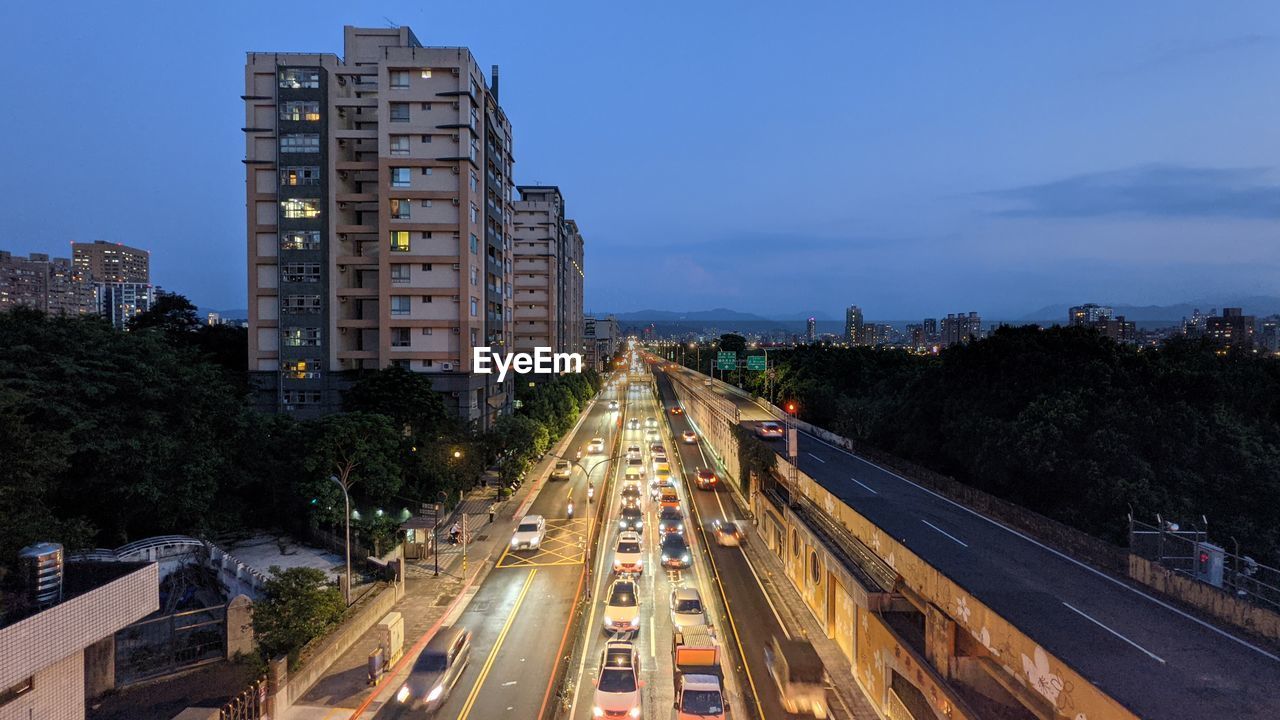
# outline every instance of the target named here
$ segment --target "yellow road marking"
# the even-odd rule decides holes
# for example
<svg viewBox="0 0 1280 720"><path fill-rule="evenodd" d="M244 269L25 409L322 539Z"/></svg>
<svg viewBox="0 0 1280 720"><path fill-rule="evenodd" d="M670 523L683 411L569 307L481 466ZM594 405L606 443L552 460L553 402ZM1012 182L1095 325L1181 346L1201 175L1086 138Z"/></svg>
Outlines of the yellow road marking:
<svg viewBox="0 0 1280 720"><path fill-rule="evenodd" d="M491 650L471 691L457 720L465 720L469 714L505 639L521 606L523 601L531 586L533 578L537 571L536 569L531 569L507 619L498 636L494 646Z"/></svg>

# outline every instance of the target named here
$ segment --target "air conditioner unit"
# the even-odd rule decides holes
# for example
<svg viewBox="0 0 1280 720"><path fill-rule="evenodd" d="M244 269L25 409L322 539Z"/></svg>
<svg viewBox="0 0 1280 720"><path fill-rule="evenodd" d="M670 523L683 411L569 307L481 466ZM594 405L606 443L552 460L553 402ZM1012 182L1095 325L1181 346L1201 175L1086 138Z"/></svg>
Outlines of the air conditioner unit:
<svg viewBox="0 0 1280 720"><path fill-rule="evenodd" d="M440 365L443 372L452 372L454 368L453 363L448 362L444 362Z"/></svg>

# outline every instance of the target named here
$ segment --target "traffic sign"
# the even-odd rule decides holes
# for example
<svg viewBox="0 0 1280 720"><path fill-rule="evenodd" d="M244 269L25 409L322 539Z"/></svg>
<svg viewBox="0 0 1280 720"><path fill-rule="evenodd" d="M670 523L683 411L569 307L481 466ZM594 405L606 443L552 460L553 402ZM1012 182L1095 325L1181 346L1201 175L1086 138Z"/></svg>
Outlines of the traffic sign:
<svg viewBox="0 0 1280 720"><path fill-rule="evenodd" d="M753 355L747 357L747 370L760 371L766 370L766 357L763 355Z"/></svg>
<svg viewBox="0 0 1280 720"><path fill-rule="evenodd" d="M736 351L719 351L717 354L717 369L724 370L732 370L737 367Z"/></svg>

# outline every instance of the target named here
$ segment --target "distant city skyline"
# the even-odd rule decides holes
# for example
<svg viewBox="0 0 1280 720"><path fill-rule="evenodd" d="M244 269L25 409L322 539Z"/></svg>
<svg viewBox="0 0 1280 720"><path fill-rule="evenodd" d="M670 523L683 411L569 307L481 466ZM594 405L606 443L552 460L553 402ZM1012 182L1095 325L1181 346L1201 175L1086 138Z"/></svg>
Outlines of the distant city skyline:
<svg viewBox="0 0 1280 720"><path fill-rule="evenodd" d="M31 108L54 108L70 94L95 111L92 124L76 113L11 112L0 119L0 131L16 139L0 182L0 249L66 255L69 242L101 239L152 250L152 279L206 308L235 309L248 304L242 248L244 225L242 70L245 52L264 49L341 51L340 25L411 24L427 44L470 46L485 62L502 65L503 103L512 120L517 183L555 183L565 190L584 229L587 308L609 310L730 308L768 316L825 313L836 319L854 302L871 318L908 319L971 308L990 318L1017 318L1050 304L1172 304L1210 296L1280 295L1280 162L1280 97L1271 85L1280 71L1280 14L1267 2L1233 4L1207 13L1196 3L1079 4L1068 7L799 7L710 3L682 9L682 20L601 5L434 7L428 23L415 3L388 3L367 9L334 2L294 7L233 2L217 6L8 5L0 13L8 26L24 28L0 52L19 76L43 78L23 101ZM84 69L104 63L133 79L129 102L119 102L120 86ZM84 189L70 213L59 188L69 177ZM562 87L581 100L571 112L549 98ZM636 97L663 97L662 105L637 113ZM757 59L762 42L780 51L769 64ZM643 257L646 271L638 287L633 268ZM173 31L136 33L141 22Z"/></svg>

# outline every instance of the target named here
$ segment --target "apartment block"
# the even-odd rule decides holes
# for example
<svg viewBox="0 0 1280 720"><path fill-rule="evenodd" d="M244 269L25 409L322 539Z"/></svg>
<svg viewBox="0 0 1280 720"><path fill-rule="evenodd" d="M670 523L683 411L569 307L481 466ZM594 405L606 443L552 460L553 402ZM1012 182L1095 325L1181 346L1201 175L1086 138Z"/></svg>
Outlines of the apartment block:
<svg viewBox="0 0 1280 720"><path fill-rule="evenodd" d="M149 309L155 301L155 290L150 283L149 251L99 240L91 243L72 242L74 269L92 282L94 298L94 312L109 320L115 327L124 328L132 317Z"/></svg>
<svg viewBox="0 0 1280 720"><path fill-rule="evenodd" d="M69 258L52 258L42 253L31 253L27 258L15 257L9 252L0 250L0 311L22 306L33 308L58 316L75 316L94 312L95 307L93 286L85 272L78 269Z"/></svg>
<svg viewBox="0 0 1280 720"><path fill-rule="evenodd" d="M514 298L514 343L517 350L526 352L538 347L549 347L558 352L583 352L583 271L582 266L583 240L575 221L565 218L564 198L557 186L519 186L520 199L514 202Z"/></svg>
<svg viewBox="0 0 1280 720"><path fill-rule="evenodd" d="M245 70L245 108L248 278L249 290L249 363L260 405L308 417L340 409L342 393L361 371L397 365L431 375L433 385L460 416L485 428L511 406L510 382L472 372L472 347L485 346L506 353L512 348L512 137L510 124L500 105L497 67L489 80L466 47L424 47L409 28L346 28L342 57L325 53L248 53Z"/></svg>
<svg viewBox="0 0 1280 720"><path fill-rule="evenodd" d="M967 313L950 313L941 321L940 344L945 347L957 344L963 344L973 340L982 338L981 317L976 311Z"/></svg>
<svg viewBox="0 0 1280 720"><path fill-rule="evenodd" d="M612 315L605 318L583 317L583 328L584 366L593 368L597 370L605 370L605 366L616 351L620 348L622 339L616 319Z"/></svg>

